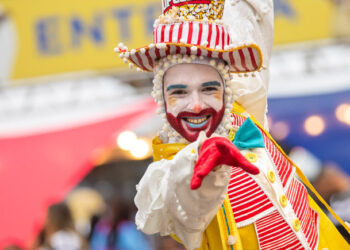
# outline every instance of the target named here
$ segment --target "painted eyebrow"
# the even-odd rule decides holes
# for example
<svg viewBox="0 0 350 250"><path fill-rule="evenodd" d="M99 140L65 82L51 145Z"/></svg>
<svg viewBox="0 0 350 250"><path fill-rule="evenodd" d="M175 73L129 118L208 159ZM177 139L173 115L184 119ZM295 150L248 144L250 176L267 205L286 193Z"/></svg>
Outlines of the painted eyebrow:
<svg viewBox="0 0 350 250"><path fill-rule="evenodd" d="M220 88L221 84L217 81L211 81L203 83L202 82L202 87L213 86L219 86Z"/></svg>
<svg viewBox="0 0 350 250"><path fill-rule="evenodd" d="M180 84L175 84L171 85L167 87L167 91L171 90L172 89L185 89L188 87L186 85Z"/></svg>

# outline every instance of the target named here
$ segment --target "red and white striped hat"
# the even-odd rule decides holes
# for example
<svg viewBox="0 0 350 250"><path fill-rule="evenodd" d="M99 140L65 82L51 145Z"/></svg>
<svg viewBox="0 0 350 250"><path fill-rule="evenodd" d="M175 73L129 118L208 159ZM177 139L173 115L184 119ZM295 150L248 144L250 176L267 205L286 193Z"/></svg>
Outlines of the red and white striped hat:
<svg viewBox="0 0 350 250"><path fill-rule="evenodd" d="M256 44L242 45L232 44L228 30L221 20L224 9L225 0L162 0L163 4L163 14L154 22L153 43L144 47L130 50L121 43L116 49L120 53L120 57L141 69L145 71L153 71L156 60L173 54L204 56L204 57L222 59L229 65L230 71L238 73L255 71L260 69L262 65L262 54L260 49Z"/></svg>

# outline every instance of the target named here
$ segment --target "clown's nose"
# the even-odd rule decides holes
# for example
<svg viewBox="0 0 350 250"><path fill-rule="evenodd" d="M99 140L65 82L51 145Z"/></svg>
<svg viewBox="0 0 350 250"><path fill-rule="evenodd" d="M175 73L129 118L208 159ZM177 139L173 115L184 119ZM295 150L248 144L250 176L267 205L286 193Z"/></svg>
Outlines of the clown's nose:
<svg viewBox="0 0 350 250"><path fill-rule="evenodd" d="M200 104L195 104L197 105L194 105L193 109L194 113L199 113L202 109L202 108Z"/></svg>

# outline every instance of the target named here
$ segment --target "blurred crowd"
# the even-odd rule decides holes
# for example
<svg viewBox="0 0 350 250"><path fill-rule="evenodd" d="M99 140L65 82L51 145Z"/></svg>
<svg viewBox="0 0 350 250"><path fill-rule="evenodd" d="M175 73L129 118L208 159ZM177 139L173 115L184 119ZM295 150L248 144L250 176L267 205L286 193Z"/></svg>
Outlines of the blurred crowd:
<svg viewBox="0 0 350 250"><path fill-rule="evenodd" d="M42 228L30 249L33 250L72 250L86 249L97 250L149 250L153 249L166 250L184 250L182 246L170 237L148 236L137 230L136 226L133 220L135 213L135 207L125 199L118 198L107 201L103 212L90 215L90 222L87 229L78 225L78 220L74 219L73 212L70 206L69 202L56 203L49 206L44 223ZM17 244L13 244L4 248L4 250L21 250L26 249Z"/></svg>

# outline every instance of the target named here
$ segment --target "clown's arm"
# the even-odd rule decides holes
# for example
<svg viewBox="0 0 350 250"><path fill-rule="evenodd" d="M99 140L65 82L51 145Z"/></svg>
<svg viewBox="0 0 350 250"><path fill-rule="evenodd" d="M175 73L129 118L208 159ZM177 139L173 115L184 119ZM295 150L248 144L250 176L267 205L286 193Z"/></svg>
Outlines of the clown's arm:
<svg viewBox="0 0 350 250"><path fill-rule="evenodd" d="M138 208L136 216L136 223L139 229L148 234L152 234L160 232L161 235L166 235L175 234L183 243L189 249L195 249L200 247L203 232L217 212L225 197L230 176L231 168L227 166L220 167L215 172L213 171L204 179L201 187L196 190L191 190L190 185L191 180L195 163L197 161L200 141L197 140L178 152L173 160L163 160L151 163L137 187L138 191L135 198L135 203Z"/></svg>
<svg viewBox="0 0 350 250"><path fill-rule="evenodd" d="M273 42L273 27L274 21L273 0L229 0L225 2L225 10L223 16L224 23L228 25L230 32L233 44L257 44L261 50L263 58L263 66L269 68L271 54ZM236 74L231 75L234 82L232 91L237 96L236 101L264 127L268 132L268 126L266 114L267 110L267 96L269 85L269 70L263 70L260 72L255 72L255 77L250 76L246 77L240 77Z"/></svg>
<svg viewBox="0 0 350 250"><path fill-rule="evenodd" d="M227 155L232 155L231 149L233 144L224 138L215 137L205 141L201 147L203 139L199 139L178 152L173 160L161 160L150 165L137 187L138 192L135 198L135 203L139 210L136 216L136 223L139 229L148 234L152 234L160 232L161 235L175 234L183 243L187 249L193 249L201 247L202 234L218 211L224 200L226 195L231 172L231 166L226 165L221 162L229 157L222 157L223 154ZM249 169L249 163L244 166L240 166L250 172L258 173L258 169ZM234 159L232 164L237 164ZM208 154L212 155L209 160ZM228 142L227 147L224 144ZM239 157L242 155L235 155Z"/></svg>

